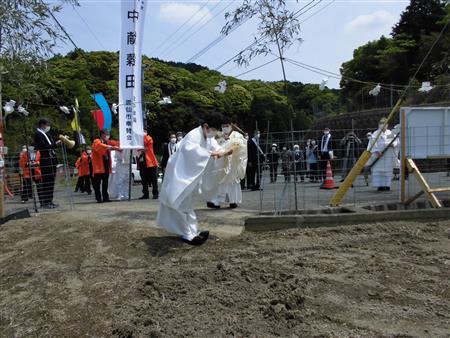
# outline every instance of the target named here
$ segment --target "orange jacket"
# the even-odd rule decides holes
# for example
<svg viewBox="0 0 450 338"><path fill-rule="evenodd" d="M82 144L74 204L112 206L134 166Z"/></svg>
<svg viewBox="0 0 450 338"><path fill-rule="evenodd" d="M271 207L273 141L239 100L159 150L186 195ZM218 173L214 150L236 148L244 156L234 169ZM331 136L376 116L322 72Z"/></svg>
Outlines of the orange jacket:
<svg viewBox="0 0 450 338"><path fill-rule="evenodd" d="M153 140L151 136L149 135L144 135L144 140L145 154L146 164L147 168L152 167L158 166L158 164L153 148Z"/></svg>
<svg viewBox="0 0 450 338"><path fill-rule="evenodd" d="M28 151L22 151L20 154L19 162L19 166L22 170L24 179L25 178L31 178L30 171L30 167L28 163ZM40 152L35 150L36 158L34 162L34 166L32 166L32 170L34 168L33 179L37 180L41 180L42 176L41 171L39 167L40 163Z"/></svg>
<svg viewBox="0 0 450 338"><path fill-rule="evenodd" d="M119 146L119 142L112 140L108 140L106 144L102 142L99 138L94 140L92 147L92 158L93 174L100 174L105 173L104 160L104 156L108 156L109 160L109 167L107 173L111 173L111 154L108 146Z"/></svg>
<svg viewBox="0 0 450 338"><path fill-rule="evenodd" d="M89 161L89 157L87 153L85 152L83 152L81 156L81 157L78 158L75 164L75 166L78 170L78 175L79 177L86 176L90 175Z"/></svg>

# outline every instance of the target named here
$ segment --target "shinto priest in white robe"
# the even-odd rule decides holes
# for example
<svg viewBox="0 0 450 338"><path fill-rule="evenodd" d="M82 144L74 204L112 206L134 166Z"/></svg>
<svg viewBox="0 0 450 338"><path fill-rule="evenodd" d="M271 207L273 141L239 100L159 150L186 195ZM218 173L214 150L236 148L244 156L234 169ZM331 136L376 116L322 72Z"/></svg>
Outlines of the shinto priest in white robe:
<svg viewBox="0 0 450 338"><path fill-rule="evenodd" d="M396 135L389 130L383 131L379 129L372 133L367 150L369 149L375 141L377 135L381 133L381 135L371 150L372 156L369 161L368 166L375 162L377 158L376 152L382 153L388 147L389 147L373 166L371 169L372 179L372 186L376 188L381 187L391 187L391 183L393 175L393 168L399 166L398 151L397 152L398 142L397 138L393 143L392 141L395 136Z"/></svg>
<svg viewBox="0 0 450 338"><path fill-rule="evenodd" d="M223 166L221 175L219 174L220 181L217 196L210 201L216 205L227 202L231 204L238 204L242 202L242 194L240 182L246 175L247 157L247 141L240 132L232 131L227 140L219 143L222 151L226 151L233 149L232 155L221 158L217 161Z"/></svg>
<svg viewBox="0 0 450 338"><path fill-rule="evenodd" d="M211 155L211 151L216 151L220 149L217 143L214 139L205 139L202 127L198 127L189 132L179 144L175 153L169 158L165 173L165 178L161 187L160 200L160 204L157 217L157 224L169 232L177 234L190 241L199 234L197 227L197 218L193 208L194 199L200 199L206 201L217 193L219 178L218 179L219 172L215 164L215 160Z"/></svg>

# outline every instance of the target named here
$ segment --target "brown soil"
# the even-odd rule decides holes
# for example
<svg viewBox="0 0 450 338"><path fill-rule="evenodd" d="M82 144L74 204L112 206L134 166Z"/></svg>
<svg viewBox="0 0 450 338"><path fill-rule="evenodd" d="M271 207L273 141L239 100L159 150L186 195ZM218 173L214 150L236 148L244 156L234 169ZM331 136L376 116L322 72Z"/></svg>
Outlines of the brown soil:
<svg viewBox="0 0 450 338"><path fill-rule="evenodd" d="M450 337L450 222L406 223L401 222L254 234L248 233L229 238L214 238L201 247L191 248L161 231L150 227L126 224L122 222L80 221L68 214L60 213L11 222L0 226L0 337L273 337Z"/></svg>

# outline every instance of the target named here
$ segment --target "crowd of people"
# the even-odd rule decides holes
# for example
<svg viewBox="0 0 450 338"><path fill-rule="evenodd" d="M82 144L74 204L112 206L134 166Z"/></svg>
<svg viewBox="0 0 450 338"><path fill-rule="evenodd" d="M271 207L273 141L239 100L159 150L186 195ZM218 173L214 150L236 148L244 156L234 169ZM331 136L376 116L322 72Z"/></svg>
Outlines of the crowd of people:
<svg viewBox="0 0 450 338"><path fill-rule="evenodd" d="M161 162L157 158L154 149L154 139L144 130L144 147L132 153L128 150L122 150L118 141L110 139L110 130L102 130L90 146L85 146L75 164L79 174L75 191L91 195L93 190L97 202L102 203L129 198L130 162L133 156L141 177L142 189L141 199L160 198L159 185L174 196L185 196L186 192L194 193L198 189L204 191L213 191L212 186L216 188L214 194L209 194L205 205L216 210L226 203L231 208L236 208L242 201L242 190L260 190L263 170L268 169L271 183L276 183L280 172L285 181L323 183L326 178L327 163L336 161L335 152L339 153L341 164L341 175L343 181L364 149L372 150L372 157L366 167L372 174L372 185L379 191L389 191L395 170L399 168L399 150L398 125L392 130L388 129L383 118L377 130L367 134L365 140L361 140L354 131L350 131L336 142L328 127L318 139L308 139L304 142L286 142L280 147L275 143L262 145L260 132L256 130L251 138L229 120L225 119L218 130L206 123L185 135L181 132L169 132L167 143L163 144ZM41 119L36 130L33 145L23 147L19 161L22 177L22 202L32 199L32 183L36 185L41 207L47 209L56 208L53 197L57 163L56 151L61 141L53 138L50 133L51 123L46 119ZM164 224L168 213L177 208L179 225L196 224L191 202L182 198L176 201L166 196L162 198L159 219ZM192 175L197 183L201 175L195 171L207 170L214 179L209 181L205 177L193 188L184 190L190 181L182 178L185 173ZM188 242L195 237L193 229L185 238ZM207 160L212 153L214 161Z"/></svg>
<svg viewBox="0 0 450 338"><path fill-rule="evenodd" d="M208 239L209 231L199 231L197 218L193 207L195 199L204 201L209 208L218 209L225 205L236 209L242 202L242 191L246 189L255 191L262 190L262 174L267 168L271 184L276 183L280 172L285 181L323 183L326 179L330 163L341 161L340 172L344 181L364 149L371 152L371 157L363 171L367 181L367 174L371 173L373 187L380 191L389 191L394 177L399 170L400 129L398 125L388 130L387 120L383 118L375 131L367 133L365 138L359 138L355 131L350 131L336 141L333 137L329 128L325 128L320 137L307 139L303 142L287 141L280 148L277 143L262 144L260 132L256 130L251 137L228 119L213 123L205 121L185 135L181 132L169 132L167 142L163 144L161 162L156 157L153 138L144 130L143 148L133 151L120 148L119 141L110 139L110 130L102 129L90 147L85 145L75 164L79 174L75 191L91 195L93 190L97 203L104 203L129 198L129 186L131 162L133 157L140 173L143 193L140 199L149 199L151 186L151 198L159 200L157 224L168 231L181 236L182 240L191 245L201 245ZM56 151L63 140L53 138L50 132L52 123L46 119L40 119L31 145L22 147L19 164L22 181L21 198L24 203L33 198L33 182L36 186L40 205L44 209L58 208L53 199L57 165Z"/></svg>

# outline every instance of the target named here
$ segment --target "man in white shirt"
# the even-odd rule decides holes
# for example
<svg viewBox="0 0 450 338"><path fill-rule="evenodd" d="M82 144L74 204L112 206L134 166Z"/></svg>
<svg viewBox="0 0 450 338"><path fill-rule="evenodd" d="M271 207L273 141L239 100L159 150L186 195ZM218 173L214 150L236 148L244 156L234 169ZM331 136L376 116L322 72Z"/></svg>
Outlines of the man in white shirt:
<svg viewBox="0 0 450 338"><path fill-rule="evenodd" d="M332 137L330 132L330 128L326 127L328 128L324 128L323 137L322 135L321 141L319 145L319 169L320 173L319 175L322 179L323 182L325 182L326 176L326 172L327 162L333 159L333 150L332 141L333 143Z"/></svg>

